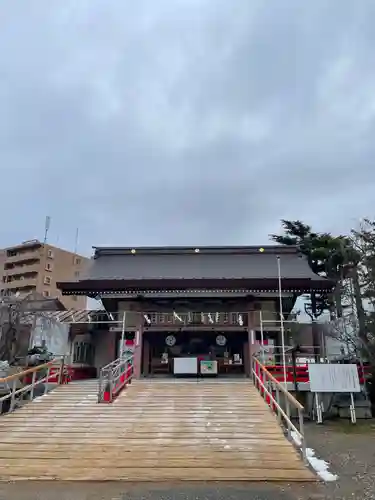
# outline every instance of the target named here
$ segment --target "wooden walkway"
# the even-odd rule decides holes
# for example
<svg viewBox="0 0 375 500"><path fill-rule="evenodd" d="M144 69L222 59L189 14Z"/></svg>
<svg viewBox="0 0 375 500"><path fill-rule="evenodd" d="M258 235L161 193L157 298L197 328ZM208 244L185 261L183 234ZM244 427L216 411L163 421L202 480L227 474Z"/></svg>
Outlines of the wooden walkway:
<svg viewBox="0 0 375 500"><path fill-rule="evenodd" d="M198 481L315 481L313 473L305 466L295 449L284 436L276 420L255 389L249 381L151 381L136 381L111 405L97 403L96 382L75 383L63 386L11 414L0 417L0 480L58 479L65 480L173 481L183 480Z"/></svg>

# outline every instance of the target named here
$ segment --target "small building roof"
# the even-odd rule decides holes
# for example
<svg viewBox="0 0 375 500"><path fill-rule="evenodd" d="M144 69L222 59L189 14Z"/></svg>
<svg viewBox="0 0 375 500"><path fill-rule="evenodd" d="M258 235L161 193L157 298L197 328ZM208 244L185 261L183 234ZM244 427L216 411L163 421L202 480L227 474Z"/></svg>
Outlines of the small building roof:
<svg viewBox="0 0 375 500"><path fill-rule="evenodd" d="M316 289L332 289L333 283L313 273L305 257L299 253L297 247L273 246L260 246L197 247L96 247L93 262L86 279L76 283L59 283L58 286L65 292L84 291L114 288L118 290L128 288L148 288L173 287L192 288L204 285L217 287L226 283L226 287L232 283L234 287L258 288L268 284L265 288L277 288L278 272L278 263L280 263L280 272L284 289L288 281L291 288Z"/></svg>

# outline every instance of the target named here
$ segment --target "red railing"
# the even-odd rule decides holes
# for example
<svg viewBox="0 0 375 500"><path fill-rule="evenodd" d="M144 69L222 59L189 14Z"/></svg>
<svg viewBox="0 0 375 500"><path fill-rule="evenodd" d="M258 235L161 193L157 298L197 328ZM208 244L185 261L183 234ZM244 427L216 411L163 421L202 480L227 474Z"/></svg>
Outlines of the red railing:
<svg viewBox="0 0 375 500"><path fill-rule="evenodd" d="M0 413L4 412L13 411L18 405L22 405L24 399L33 400L35 396L35 388L42 385L44 395L48 392L49 388L48 384L63 384L68 382L69 378L63 356L46 363L14 374L4 378L0 378L0 384L5 390L6 394L0 397Z"/></svg>
<svg viewBox="0 0 375 500"><path fill-rule="evenodd" d="M287 430L290 440L294 434L294 441L296 437L299 442L304 460L307 460L305 435L304 434L304 408L301 404L270 372L267 366L264 365L254 356L253 361L252 373L254 384L265 401L270 407L275 414L280 424L285 426ZM298 418L298 428L292 421L292 407L297 412Z"/></svg>
<svg viewBox="0 0 375 500"><path fill-rule="evenodd" d="M297 365L294 372L293 366L289 365L286 366L286 381L292 383L296 382L299 383L309 383L309 375L308 370L309 364L304 365ZM282 365L265 365L268 371L276 380L280 382L284 382L284 369ZM363 385L365 381L370 375L370 367L358 365L358 372L360 384Z"/></svg>
<svg viewBox="0 0 375 500"><path fill-rule="evenodd" d="M114 400L127 385L131 383L134 371L134 354L129 354L115 360L104 367L100 370L99 383L98 402L100 403L104 402L109 403L113 402Z"/></svg>

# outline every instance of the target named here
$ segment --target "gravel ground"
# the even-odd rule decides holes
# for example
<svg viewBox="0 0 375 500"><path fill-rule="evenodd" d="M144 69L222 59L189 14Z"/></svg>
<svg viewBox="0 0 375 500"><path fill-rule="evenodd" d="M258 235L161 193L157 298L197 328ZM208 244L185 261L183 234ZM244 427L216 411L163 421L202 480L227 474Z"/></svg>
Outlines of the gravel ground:
<svg viewBox="0 0 375 500"><path fill-rule="evenodd" d="M345 423L340 422L318 426L312 423L306 427L307 445L314 449L319 458L323 458L331 464L330 471L339 475L338 481L333 483L296 485L280 484L276 485L251 483L231 484L226 483L157 485L145 484L132 485L124 483L83 483L39 482L17 483L10 484L0 483L0 500L200 500L321 500L325 499L346 500L364 500L375 499L375 423L366 422L355 426Z"/></svg>
<svg viewBox="0 0 375 500"><path fill-rule="evenodd" d="M330 494L334 498L358 500L366 499L375 499L375 421L360 421L354 426L349 422L341 420L333 423L325 423L322 427L312 423L306 427L307 445L315 450L318 457L322 458L331 464L329 471L339 476L338 481L319 486L317 490L328 498Z"/></svg>

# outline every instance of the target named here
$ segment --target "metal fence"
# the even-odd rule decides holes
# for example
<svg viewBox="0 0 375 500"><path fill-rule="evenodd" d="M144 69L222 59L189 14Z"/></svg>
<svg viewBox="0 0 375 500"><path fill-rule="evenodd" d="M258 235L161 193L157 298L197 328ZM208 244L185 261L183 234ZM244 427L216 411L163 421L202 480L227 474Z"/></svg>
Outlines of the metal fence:
<svg viewBox="0 0 375 500"><path fill-rule="evenodd" d="M131 383L134 372L134 353L129 354L127 353L110 363L101 368L99 378L98 402L100 403L104 402L111 403L125 386Z"/></svg>

